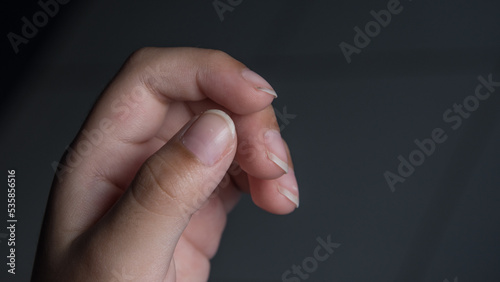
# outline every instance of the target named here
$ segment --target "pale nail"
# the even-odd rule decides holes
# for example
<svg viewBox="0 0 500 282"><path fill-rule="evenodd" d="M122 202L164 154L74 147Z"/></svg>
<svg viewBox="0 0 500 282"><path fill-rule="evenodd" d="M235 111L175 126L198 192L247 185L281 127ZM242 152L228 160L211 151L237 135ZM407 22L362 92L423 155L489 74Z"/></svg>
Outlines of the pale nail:
<svg viewBox="0 0 500 282"><path fill-rule="evenodd" d="M278 131L274 130L269 130L264 134L264 138L267 150L267 157L278 166L286 173L288 173L288 159L286 150L282 140L281 135Z"/></svg>
<svg viewBox="0 0 500 282"><path fill-rule="evenodd" d="M299 206L299 192L298 188L297 183L293 169L290 169L288 174L282 176L277 180L278 182L278 192L284 196L290 201L298 208Z"/></svg>
<svg viewBox="0 0 500 282"><path fill-rule="evenodd" d="M266 80L256 73L247 68L246 68L244 69L243 69L241 74L243 78L249 82L258 90L273 96L274 98L278 98L277 94Z"/></svg>
<svg viewBox="0 0 500 282"><path fill-rule="evenodd" d="M213 165L221 158L222 154L226 151L227 147L236 136L234 123L228 115L222 111L218 110L208 110L203 113L190 127L184 134L182 138L182 142L188 150L189 150L203 163L209 166Z"/></svg>

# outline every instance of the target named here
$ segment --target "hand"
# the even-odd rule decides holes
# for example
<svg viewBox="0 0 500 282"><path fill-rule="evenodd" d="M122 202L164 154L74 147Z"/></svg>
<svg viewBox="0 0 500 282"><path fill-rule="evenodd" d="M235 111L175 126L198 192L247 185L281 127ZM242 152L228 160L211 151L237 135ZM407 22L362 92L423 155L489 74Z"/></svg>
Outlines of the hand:
<svg viewBox="0 0 500 282"><path fill-rule="evenodd" d="M106 89L94 107L81 130L58 166L46 212L33 273L33 281L207 281L209 273L209 261L216 252L226 220L226 215L237 202L241 191L250 192L256 205L267 211L278 214L291 213L298 205L298 189L288 148L280 135L273 109L270 105L276 94L265 80L223 52L190 48L145 48L134 53Z"/></svg>

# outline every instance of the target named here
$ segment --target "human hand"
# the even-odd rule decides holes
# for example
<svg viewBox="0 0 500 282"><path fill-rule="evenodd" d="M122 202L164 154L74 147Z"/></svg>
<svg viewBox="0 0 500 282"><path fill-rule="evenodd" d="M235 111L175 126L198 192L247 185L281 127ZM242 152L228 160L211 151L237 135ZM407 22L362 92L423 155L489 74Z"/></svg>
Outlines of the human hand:
<svg viewBox="0 0 500 282"><path fill-rule="evenodd" d="M211 259L216 252L226 221L226 215L237 202L241 191L250 192L255 205L275 214L290 214L298 205L298 189L288 148L281 138L273 109L270 105L275 95L270 85L262 78L223 52L191 48L145 48L134 53L102 94L61 163L53 184L40 239L32 279L36 281L112 281L122 279L132 281L207 281Z"/></svg>

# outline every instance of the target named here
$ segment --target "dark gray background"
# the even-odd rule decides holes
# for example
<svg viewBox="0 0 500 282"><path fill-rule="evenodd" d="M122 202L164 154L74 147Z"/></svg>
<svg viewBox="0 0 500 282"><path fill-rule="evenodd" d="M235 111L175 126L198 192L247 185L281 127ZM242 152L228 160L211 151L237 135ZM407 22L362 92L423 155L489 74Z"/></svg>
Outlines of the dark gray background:
<svg viewBox="0 0 500 282"><path fill-rule="evenodd" d="M96 98L130 53L143 46L188 46L219 49L228 53L265 77L281 96L274 103L275 109L297 115L284 123L283 135L292 149L301 196L301 207L289 216L277 216L258 210L246 196L231 215L218 254L213 260L210 281L281 281L281 274L313 254L318 236L342 244L306 281L454 281L500 281L500 189L499 158L500 118L498 114L500 88L454 131L441 117L446 110L474 93L478 76L492 74L494 80L500 81L500 5L497 0L444 1L405 0L400 2L404 9L348 65L338 46L342 41L353 44L354 26L364 27L372 18L369 11L386 9L388 0L364 1L290 1L244 1L220 19L210 1L189 0L185 1L73 1L60 7L59 13L26 45L21 45L19 54L15 55L5 35L9 32L20 33L22 15L30 18L39 8L35 1L22 1L12 8L4 8L4 64L0 130L1 168L5 178L7 169L17 169L17 273L15 278L6 274L6 240L0 243L1 281L28 281L44 210L53 175L52 162L57 161L78 130ZM429 138L434 128L444 128L449 138L403 183L397 184L395 193L391 192L382 174L388 170L396 173L399 155L407 156L416 147L412 140ZM6 218L6 184L2 184L0 222Z"/></svg>

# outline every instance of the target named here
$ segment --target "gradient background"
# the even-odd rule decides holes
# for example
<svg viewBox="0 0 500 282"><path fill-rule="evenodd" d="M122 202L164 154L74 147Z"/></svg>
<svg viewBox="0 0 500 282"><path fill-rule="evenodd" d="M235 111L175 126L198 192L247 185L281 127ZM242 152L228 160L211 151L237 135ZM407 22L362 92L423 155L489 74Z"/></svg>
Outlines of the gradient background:
<svg viewBox="0 0 500 282"><path fill-rule="evenodd" d="M241 61L267 79L281 97L273 102L276 109L296 116L292 119L278 121L284 126L283 134L292 149L301 195L301 207L289 216L277 216L258 210L247 195L230 216L218 254L213 260L210 281L281 281L281 274L313 254L317 237L331 237L340 247L312 273L307 281L454 281L500 281L500 145L500 88L454 131L442 118L445 111L474 93L478 76L492 74L495 81L500 81L500 2L491 0L459 1L401 0L402 10L348 65L338 46L342 41L353 44L354 26L364 27L372 18L369 11L386 9L388 0L362 1L358 0L316 1L293 0L257 1L244 0L221 21L210 0L163 1L74 0L60 7L58 14L15 54L6 36L8 32L20 33L23 15L29 18L40 8L35 0L2 4L3 41L0 157L4 182L0 195L0 233L6 233L7 169L16 169L17 189L17 276L6 275L7 248L5 239L0 238L0 281L29 281L39 231L53 175L52 162L58 160L75 135L95 100L131 52L143 46L186 46L221 49ZM429 138L434 128L445 129L448 139L403 183L398 184L392 193L383 175L388 170L396 173L399 155L406 157L417 147L412 140Z"/></svg>

